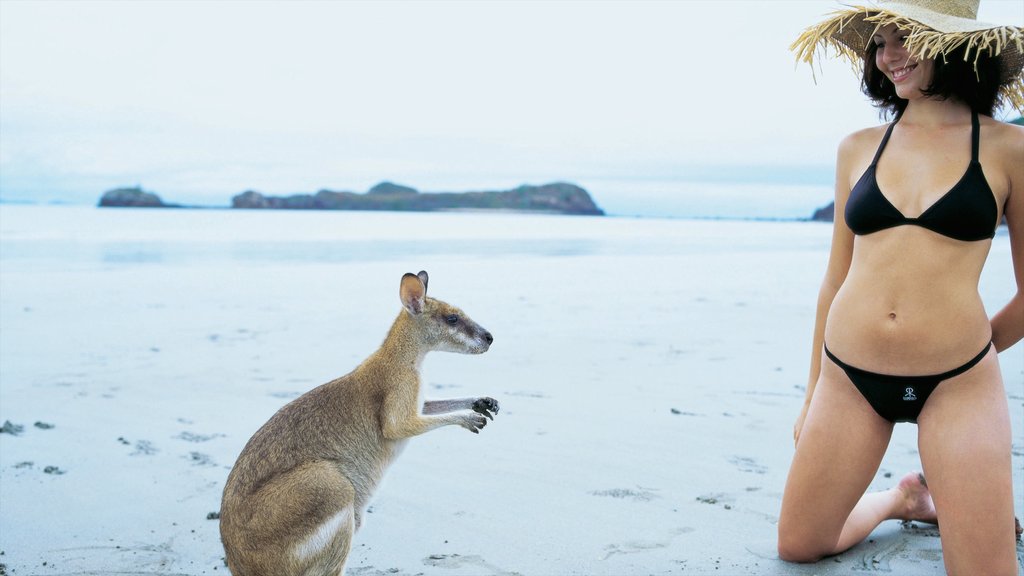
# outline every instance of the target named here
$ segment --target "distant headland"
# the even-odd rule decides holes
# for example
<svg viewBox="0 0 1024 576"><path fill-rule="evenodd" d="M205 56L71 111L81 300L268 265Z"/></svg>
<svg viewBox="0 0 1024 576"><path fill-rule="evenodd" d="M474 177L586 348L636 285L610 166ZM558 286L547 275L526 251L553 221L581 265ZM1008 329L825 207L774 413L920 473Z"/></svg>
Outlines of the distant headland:
<svg viewBox="0 0 1024 576"><path fill-rule="evenodd" d="M511 190L499 191L439 192L420 192L414 188L383 181L364 193L322 190L314 194L297 194L285 196L268 196L255 191L246 191L232 197L230 207L234 209L342 210L411 211L443 211L470 210L542 212L575 215L605 215L586 190L574 184L561 182L539 185L523 185ZM113 189L103 194L99 202L100 207L182 208L187 206L166 203L156 194L137 187Z"/></svg>

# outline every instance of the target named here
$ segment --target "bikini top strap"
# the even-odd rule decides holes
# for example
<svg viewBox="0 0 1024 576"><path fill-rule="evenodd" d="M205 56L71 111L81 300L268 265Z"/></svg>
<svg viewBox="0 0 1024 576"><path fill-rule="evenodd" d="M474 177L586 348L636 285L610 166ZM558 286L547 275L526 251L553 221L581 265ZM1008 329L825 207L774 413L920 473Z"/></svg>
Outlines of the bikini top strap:
<svg viewBox="0 0 1024 576"><path fill-rule="evenodd" d="M878 162L880 157L883 150L886 146L894 127L901 117L898 115L894 120L889 126L883 138L880 143L875 155L872 161L872 165L876 165Z"/></svg>
<svg viewBox="0 0 1024 576"><path fill-rule="evenodd" d="M980 125L977 111L972 111L972 162L979 162L980 133Z"/></svg>

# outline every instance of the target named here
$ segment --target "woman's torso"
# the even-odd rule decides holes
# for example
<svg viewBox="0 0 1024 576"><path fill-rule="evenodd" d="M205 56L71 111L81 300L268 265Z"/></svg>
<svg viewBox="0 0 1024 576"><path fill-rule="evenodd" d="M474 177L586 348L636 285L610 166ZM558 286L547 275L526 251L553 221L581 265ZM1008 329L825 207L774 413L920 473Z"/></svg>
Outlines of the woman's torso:
<svg viewBox="0 0 1024 576"><path fill-rule="evenodd" d="M931 207L942 200L945 215L955 214L959 203L981 204L994 202L997 214L990 224L993 230L1008 192L1006 178L986 167L985 127L978 132L982 144L977 158L983 173L967 184L963 182L972 162L972 130L970 122L944 128L926 128L912 124L897 125L879 154L874 174L868 173L887 127L865 131L858 140L849 180L850 189L865 188L862 180L872 175L885 199L907 222L854 236L851 266L831 306L824 336L829 349L850 364L879 373L913 375L938 373L957 367L973 357L991 338L991 326L978 292L978 281L991 244L989 237L967 241L943 234L953 232L931 221L939 231L918 224L915 217L937 213ZM838 206L836 218L844 218Z"/></svg>

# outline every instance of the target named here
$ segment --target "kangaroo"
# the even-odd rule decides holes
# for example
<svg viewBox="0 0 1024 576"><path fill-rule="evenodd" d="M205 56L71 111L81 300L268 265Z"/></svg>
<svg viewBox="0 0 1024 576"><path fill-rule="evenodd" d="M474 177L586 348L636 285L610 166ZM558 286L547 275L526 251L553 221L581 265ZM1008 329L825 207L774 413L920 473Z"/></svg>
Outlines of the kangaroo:
<svg viewBox="0 0 1024 576"><path fill-rule="evenodd" d="M498 401L488 397L428 401L421 404L420 364L428 352L436 350L470 354L486 353L494 337L455 307L427 296L428 273L403 275L399 292L402 308L380 348L350 373L311 390L284 406L250 438L226 480L221 507L220 530L228 567L234 576L341 576L355 531L359 528L372 493L409 438L446 425L459 425L476 434L499 411Z"/></svg>

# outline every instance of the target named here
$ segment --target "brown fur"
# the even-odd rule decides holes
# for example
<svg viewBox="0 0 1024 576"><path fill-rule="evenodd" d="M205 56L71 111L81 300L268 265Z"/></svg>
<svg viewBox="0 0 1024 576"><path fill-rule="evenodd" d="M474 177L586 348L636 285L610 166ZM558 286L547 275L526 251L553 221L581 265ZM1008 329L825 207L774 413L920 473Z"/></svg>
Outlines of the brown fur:
<svg viewBox="0 0 1024 576"><path fill-rule="evenodd" d="M227 480L221 507L220 529L228 566L234 576L300 576L341 575L351 542L375 488L407 439L444 425L459 425L475 433L498 411L498 403L491 398L467 398L424 403L421 412L419 367L426 353L435 349L463 353L484 353L494 338L457 308L426 296L427 273L403 275L399 293L403 306L381 347L349 374L311 390L280 409L246 444Z"/></svg>

